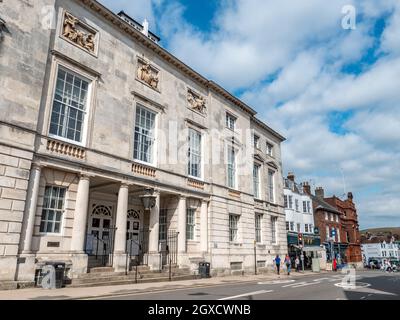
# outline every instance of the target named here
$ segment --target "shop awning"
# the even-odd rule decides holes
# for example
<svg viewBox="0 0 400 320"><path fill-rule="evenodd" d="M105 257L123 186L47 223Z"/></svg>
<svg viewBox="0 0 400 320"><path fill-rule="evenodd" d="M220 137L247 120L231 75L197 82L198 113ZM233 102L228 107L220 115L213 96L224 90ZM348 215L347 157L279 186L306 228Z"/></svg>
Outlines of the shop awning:
<svg viewBox="0 0 400 320"><path fill-rule="evenodd" d="M326 251L324 250L326 249L319 246L306 246L305 248L304 246L302 250L305 252L323 251Z"/></svg>

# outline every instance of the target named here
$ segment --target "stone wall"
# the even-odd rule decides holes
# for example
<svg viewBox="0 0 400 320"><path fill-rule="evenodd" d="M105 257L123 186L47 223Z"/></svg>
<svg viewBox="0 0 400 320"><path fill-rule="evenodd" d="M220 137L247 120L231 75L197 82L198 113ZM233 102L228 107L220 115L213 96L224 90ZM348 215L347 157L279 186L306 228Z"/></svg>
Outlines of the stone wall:
<svg viewBox="0 0 400 320"><path fill-rule="evenodd" d="M20 236L23 220L25 202L27 191L30 170L33 153L7 146L0 145L0 280L13 280L15 275L16 263L20 240Z"/></svg>

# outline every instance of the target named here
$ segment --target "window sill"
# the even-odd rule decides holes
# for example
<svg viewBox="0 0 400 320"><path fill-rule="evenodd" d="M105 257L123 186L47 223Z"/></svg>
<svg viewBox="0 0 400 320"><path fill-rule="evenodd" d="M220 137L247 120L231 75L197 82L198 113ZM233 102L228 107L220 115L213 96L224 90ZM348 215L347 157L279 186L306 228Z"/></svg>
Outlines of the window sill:
<svg viewBox="0 0 400 320"><path fill-rule="evenodd" d="M62 237L64 236L60 233L49 233L41 232L37 235L41 237L47 237L45 236L52 237Z"/></svg>
<svg viewBox="0 0 400 320"><path fill-rule="evenodd" d="M136 159L133 159L133 162L141 165L147 166L152 168L157 169L157 167L154 163L150 163Z"/></svg>
<svg viewBox="0 0 400 320"><path fill-rule="evenodd" d="M188 178L199 182L202 183L206 182L205 181L204 178L200 177L196 177L191 175L187 175Z"/></svg>
<svg viewBox="0 0 400 320"><path fill-rule="evenodd" d="M66 143L73 145L78 146L82 148L85 148L85 143L79 142L65 138L51 134L48 134L48 137L51 139Z"/></svg>

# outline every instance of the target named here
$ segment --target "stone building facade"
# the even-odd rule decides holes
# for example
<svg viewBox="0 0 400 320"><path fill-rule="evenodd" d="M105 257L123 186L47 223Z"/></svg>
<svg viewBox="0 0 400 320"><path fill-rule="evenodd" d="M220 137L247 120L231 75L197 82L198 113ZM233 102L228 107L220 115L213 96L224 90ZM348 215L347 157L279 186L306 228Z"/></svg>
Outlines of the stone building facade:
<svg viewBox="0 0 400 320"><path fill-rule="evenodd" d="M254 246L257 245L257 263L260 268L272 264L273 256L287 252L283 198L281 151L282 136L257 119L254 110L213 82L206 79L158 45L156 37L145 29L140 30L126 18L116 15L94 0L19 0L0 4L0 17L4 24L0 53L0 281L33 281L37 268L48 260L67 262L69 277L74 278L99 265L98 256L106 257L99 263L116 271L125 270L127 257L159 271L167 262L166 254L176 253L175 265L196 269L199 261L210 262L213 275L254 270Z"/></svg>

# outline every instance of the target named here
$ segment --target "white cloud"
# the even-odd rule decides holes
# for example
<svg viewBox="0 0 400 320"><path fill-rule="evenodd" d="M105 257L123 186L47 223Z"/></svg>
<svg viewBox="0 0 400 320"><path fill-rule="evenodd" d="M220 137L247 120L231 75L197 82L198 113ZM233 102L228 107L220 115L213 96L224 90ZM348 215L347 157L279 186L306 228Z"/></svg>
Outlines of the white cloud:
<svg viewBox="0 0 400 320"><path fill-rule="evenodd" d="M98 0L100 2L115 13L117 13L123 10L129 15L140 23L141 23L146 19L149 21L150 25L153 29L156 27L156 20L154 11L154 7L158 7L158 6L162 5L163 0L133 0L135 1L129 0Z"/></svg>
<svg viewBox="0 0 400 320"><path fill-rule="evenodd" d="M134 17L140 19L145 16L155 23L154 9L157 8L157 28L167 49L198 71L231 90L241 89L243 99L259 111L260 117L288 138L283 147L283 157L285 169L295 171L300 180L312 179L316 186L321 185L325 187L328 194L342 195L344 191L343 172L347 191L353 191L357 201L362 226L373 226L380 218L387 223L400 224L398 188L400 177L400 92L399 88L400 70L400 6L398 0L334 0L282 1L266 0L224 0L217 12L210 32L204 32L183 18L184 7L178 0L166 1L118 1L102 0L114 7L122 7ZM357 30L345 30L341 29L342 6L353 4L357 10ZM343 128L344 132L336 133L330 130L329 115L331 111L352 112L354 117L335 125ZM386 18L385 29L380 40L375 37L374 30L377 18ZM343 68L356 64L359 74L344 73ZM371 64L377 53L382 55L377 61ZM379 46L375 53L368 52L377 45ZM368 59L360 61L368 53Z"/></svg>

